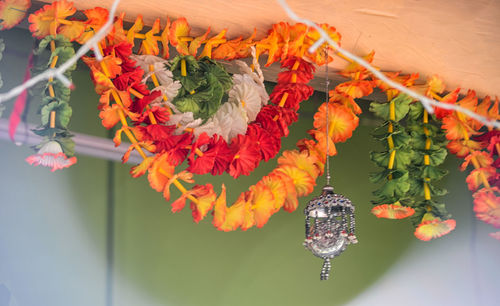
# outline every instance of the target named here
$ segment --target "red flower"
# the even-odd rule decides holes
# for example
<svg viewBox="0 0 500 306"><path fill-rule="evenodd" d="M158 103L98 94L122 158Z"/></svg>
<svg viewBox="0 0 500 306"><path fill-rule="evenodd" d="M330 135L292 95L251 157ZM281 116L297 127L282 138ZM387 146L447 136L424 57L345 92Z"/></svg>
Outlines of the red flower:
<svg viewBox="0 0 500 306"><path fill-rule="evenodd" d="M281 145L281 139L271 134L260 126L257 124L253 123L248 126L247 133L247 137L251 138L251 141L255 143L261 154L261 158L267 161L275 156L279 152Z"/></svg>
<svg viewBox="0 0 500 306"><path fill-rule="evenodd" d="M169 120L170 115L167 109L163 107L157 106L153 106L153 107L144 111L140 117L134 121L134 125L138 125L142 123L148 124L152 124L151 120L150 119L149 114L152 113L157 123L164 123Z"/></svg>
<svg viewBox="0 0 500 306"><path fill-rule="evenodd" d="M285 108L289 108L295 110L299 110L299 103L307 99L314 93L314 89L310 86L300 83L287 83L285 84L280 84L276 85L273 91L270 96L270 99L274 104L279 105L283 96L288 93L288 95L284 105Z"/></svg>
<svg viewBox="0 0 500 306"><path fill-rule="evenodd" d="M288 112L282 111L284 108L274 105L265 105L261 110L257 116L255 121L261 124L261 126L265 129L272 135L278 138L282 136L288 136L289 131L288 129L289 121L295 119L290 115L290 111L294 113L296 112L292 110L288 110ZM288 115L288 118L283 116L284 114Z"/></svg>
<svg viewBox="0 0 500 306"><path fill-rule="evenodd" d="M236 178L242 174L245 175L249 175L253 169L257 167L260 160L261 155L256 145L252 142L251 138L240 134L237 137L233 138L230 147L234 155L232 160L229 166L228 173L235 178Z"/></svg>
<svg viewBox="0 0 500 306"><path fill-rule="evenodd" d="M313 74L315 71L315 66L301 58L295 57L289 57L281 62L281 67L283 68L287 68L291 70L297 61L299 61L299 65L298 66L297 71L301 71L306 73L309 74Z"/></svg>
<svg viewBox="0 0 500 306"><path fill-rule="evenodd" d="M131 87L141 82L144 74L143 70L139 68L135 68L137 69L131 71L122 73L118 77L113 80L113 83L118 90L121 90L126 91Z"/></svg>
<svg viewBox="0 0 500 306"><path fill-rule="evenodd" d="M135 100L132 106L132 111L136 113L142 113L145 107L151 103L153 101L162 95L161 91L157 90L152 92L149 94L143 96L145 97Z"/></svg>
<svg viewBox="0 0 500 306"><path fill-rule="evenodd" d="M213 137L209 137L206 133L202 133L197 140L192 146L191 152L188 158L188 162L189 166L187 170L193 173L200 174L204 174L209 172L213 175L220 175L226 170L234 155L223 138L218 135L214 135ZM203 153L198 156L197 150L199 150ZM203 147L207 147L204 150L200 150Z"/></svg>
<svg viewBox="0 0 500 306"><path fill-rule="evenodd" d="M128 72L133 71L137 69L136 65L136 61L132 60L131 57L133 45L125 41L124 41L115 45L111 45L107 47L103 50L104 54L108 55L109 54L114 54L116 57L121 59L122 61L121 67L124 72Z"/></svg>
<svg viewBox="0 0 500 306"><path fill-rule="evenodd" d="M443 96L442 100L439 102L449 104L454 104L456 101L458 97L459 91L460 93L460 88L458 88L448 94L444 97ZM435 113L437 119L441 119L452 114L454 110L449 110L437 107L434 107Z"/></svg>
<svg viewBox="0 0 500 306"><path fill-rule="evenodd" d="M280 83L307 83L313 78L313 74L302 71L299 71L291 70L289 71L284 71L279 73L278 76L277 82ZM293 82L293 75L295 75L295 82Z"/></svg>

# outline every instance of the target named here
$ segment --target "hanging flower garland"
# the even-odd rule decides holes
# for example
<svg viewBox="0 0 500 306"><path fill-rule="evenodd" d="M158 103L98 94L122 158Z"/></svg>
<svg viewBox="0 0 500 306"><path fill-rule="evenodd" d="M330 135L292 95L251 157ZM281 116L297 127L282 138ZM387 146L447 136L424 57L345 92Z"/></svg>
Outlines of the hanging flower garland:
<svg viewBox="0 0 500 306"><path fill-rule="evenodd" d="M446 138L450 140L448 147L449 151L464 159L464 161L460 168L464 172L468 166L472 165L473 169L467 177L466 181L469 189L473 192L474 202L474 211L478 219L492 225L496 228L500 228L500 176L498 169L500 165L498 157L500 149L500 139L498 131L487 129L479 122L469 118L459 112L441 111L437 114L443 121L442 127L446 134ZM462 99L456 102L459 105L479 113L490 118L498 120L499 118L498 112L499 102L497 98L494 102L488 96L479 103L474 91L469 90L468 94ZM498 232L489 234L495 239L499 239L499 234ZM444 100L439 95L435 99Z"/></svg>
<svg viewBox="0 0 500 306"><path fill-rule="evenodd" d="M132 150L138 151L145 161L131 169L131 175L137 177L147 173L150 185L170 200L170 186L174 185L183 195L171 203L173 212L181 210L189 199L194 219L198 223L212 210L214 227L225 231L263 226L272 214L280 210L293 211L298 205L297 197L309 194L322 171L326 153L336 155L335 143L346 141L357 126L361 110L354 100L372 93L375 85L387 93L389 104L372 104L372 110L387 121L378 136L387 142L387 151L371 155L376 163L385 168L379 178L387 180L378 192L380 205L372 210L376 215L394 218L415 214L417 237L426 240L440 236L455 228L441 204L434 203L434 197L443 193L430 184L444 173L435 167L445 159L439 133L422 108L372 76L364 67L352 62L340 73L349 79L330 92L330 101L320 106L314 119L314 129L307 132L314 138L298 141L299 150L285 151L278 159L278 167L241 195L233 205L226 207L224 185L220 196L216 195L211 184L195 185L189 190L183 184L194 184L193 173L218 175L227 172L234 177L249 174L260 162L274 157L280 149L282 136L288 136L288 126L296 120L299 103L309 98L313 91L307 84L313 77L314 63L320 65L331 62L326 43L311 54L306 50L319 39L319 32L302 24L291 25L283 22L275 24L264 39L255 42L255 32L248 38L226 39L226 29L210 38L210 29L198 37L190 36L191 29L185 17L170 21L162 28L158 18L148 32L141 34L144 24L140 15L128 30L123 29L123 13L115 21L112 31L98 45L105 59L98 61L93 57L84 57L100 97L100 117L105 128L118 127L114 140L118 146L124 133L132 144L122 159L126 162ZM447 132L449 150L470 155L463 167L470 161L476 168L468 178L469 185L477 189L481 184L485 187L475 194L475 210L481 219L498 227L498 177L498 163L498 135L493 131L476 140L469 137L480 134L478 125L463 115L436 110L436 116L443 119L443 127ZM87 21L65 20L76 12L71 3L63 0L52 3L30 17L31 29L38 38L58 34L84 44L108 19L108 10L99 7L84 11ZM432 78L425 86L415 87L414 82L418 75L401 75L397 72L385 74L403 85L424 91L427 95L447 103L454 103L458 94L457 90L441 98L444 86L438 78ZM257 59L267 53L266 67L278 61L285 70L278 75L278 83L268 98ZM216 60L235 60L251 56L253 60L251 67L239 61L240 73L230 76ZM498 119L498 103L479 106L463 103L468 108ZM67 138L62 130L48 138L47 146L40 150L39 155L56 150L57 138ZM49 128L42 127L38 133L44 134L51 129L66 130L67 124L51 128L53 110L49 111ZM322 23L322 28L338 43L341 35L332 27ZM330 119L330 138L326 139L325 115L327 106ZM169 60L169 45L175 48L180 55ZM398 122L409 113L409 124L406 129ZM181 171L175 171L187 158L188 167ZM424 198L415 204L408 200L410 196ZM373 52L364 57L369 62L373 61ZM138 55L131 54L138 40ZM61 111L62 119L69 118L67 111ZM418 140L410 141L409 133ZM326 152L326 140L331 150ZM487 152L473 153L486 148Z"/></svg>
<svg viewBox="0 0 500 306"><path fill-rule="evenodd" d="M45 83L41 83L34 91L37 95L42 97L42 102L40 108L41 124L33 133L43 137L43 141L35 147L38 152L25 160L32 165L50 167L52 171L69 167L77 162L74 156L74 143L68 128L72 110L69 104L71 89L64 85L60 80L52 78ZM71 42L81 35L84 29L81 22L73 20L67 20L66 18L72 16L76 11L72 4L63 0L47 5L29 17L30 27L34 37L42 39L33 53L35 57L33 70L34 74L40 73L49 68L56 68L62 63L74 56L75 52ZM65 77L71 80L71 72L77 68L75 64L64 73Z"/></svg>

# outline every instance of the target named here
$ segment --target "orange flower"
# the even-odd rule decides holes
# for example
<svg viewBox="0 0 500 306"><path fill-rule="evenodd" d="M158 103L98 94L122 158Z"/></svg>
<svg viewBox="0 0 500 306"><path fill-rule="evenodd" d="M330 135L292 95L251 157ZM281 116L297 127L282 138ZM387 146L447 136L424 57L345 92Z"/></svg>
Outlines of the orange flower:
<svg viewBox="0 0 500 306"><path fill-rule="evenodd" d="M320 170L317 165L317 158L313 155L309 155L307 151L300 152L296 150L290 151L284 151L281 157L278 158L278 165L288 165L297 167L302 170L306 171L314 180L319 176Z"/></svg>
<svg viewBox="0 0 500 306"><path fill-rule="evenodd" d="M249 56L251 52L250 47L254 44L253 40L256 35L256 28L252 35L243 41L241 36L235 39L226 42L220 45L212 51L212 59L220 59L231 60L239 58L244 58Z"/></svg>
<svg viewBox="0 0 500 306"><path fill-rule="evenodd" d="M454 154L458 157L462 158L468 155L476 150L481 150L483 145L479 142L471 140L467 140L463 139L461 140L451 140L446 146L450 153Z"/></svg>
<svg viewBox="0 0 500 306"><path fill-rule="evenodd" d="M31 5L31 0L5 0L0 2L0 20L2 20L0 23L0 29L2 30L9 29L19 24L24 17L27 11Z"/></svg>
<svg viewBox="0 0 500 306"><path fill-rule="evenodd" d="M368 77L370 73L366 73L367 69L358 63L354 61L353 61L348 64L348 66L338 73L348 78L350 78L354 80L362 80ZM362 57L366 62L371 63L372 63L374 56L375 52L373 49L370 53Z"/></svg>
<svg viewBox="0 0 500 306"><path fill-rule="evenodd" d="M162 192L167 184L168 180L174 173L174 166L168 160L168 154L163 154L161 155L157 155L150 168L149 167L148 180L151 187L158 192Z"/></svg>
<svg viewBox="0 0 500 306"><path fill-rule="evenodd" d="M210 58L212 58L212 48L226 42L225 33L226 35L227 29L224 29L219 33L215 36L212 37L205 42L205 44L204 48L202 52L199 56L199 58L206 56Z"/></svg>
<svg viewBox="0 0 500 306"><path fill-rule="evenodd" d="M352 136L352 132L358 127L359 118L353 114L350 109L342 105L334 103L328 103L329 129L329 135L334 143L345 141ZM324 132L326 131L326 103L323 103L319 108L317 113L314 116L314 127L318 130Z"/></svg>
<svg viewBox="0 0 500 306"><path fill-rule="evenodd" d="M140 32L143 29L144 25L143 19L142 15L139 14L136 19L134 23L129 29L126 35L127 39L128 42L133 46L135 46L134 42L135 36L135 34Z"/></svg>
<svg viewBox="0 0 500 306"><path fill-rule="evenodd" d="M192 215L195 222L197 223L205 217L209 210L211 210L215 203L217 196L215 193L211 184L204 185L197 185L192 189L194 190L193 195L198 199L198 203L191 202L190 206L192 211Z"/></svg>
<svg viewBox="0 0 500 306"><path fill-rule="evenodd" d="M208 27L207 31L202 35L194 38L189 45L189 49L188 50L190 55L194 56L198 55L197 54L198 49L201 45L206 39L210 32L210 27Z"/></svg>
<svg viewBox="0 0 500 306"><path fill-rule="evenodd" d="M268 176L275 176L279 178L279 181L283 182L286 191L285 194L285 200L283 206L284 210L288 212L292 212L295 211L298 206L297 192L292 178L291 178L287 175L281 172L275 171L274 171Z"/></svg>
<svg viewBox="0 0 500 306"><path fill-rule="evenodd" d="M467 176L466 181L468 185L469 190L474 191L480 187L483 182L483 178L487 180L488 181L490 181L490 179L495 179L498 175L497 171L495 167L487 167L483 168L480 168L472 170L470 174Z"/></svg>
<svg viewBox="0 0 500 306"><path fill-rule="evenodd" d="M274 203L273 208L274 208L273 213L277 212L284 204L287 196L287 192L286 183L277 175L272 173L269 175L264 177L259 181L257 185L263 185L269 188L274 198L273 203Z"/></svg>
<svg viewBox="0 0 500 306"><path fill-rule="evenodd" d="M94 7L96 8L85 10L84 13L88 20L84 22L85 26L85 29L81 36L77 40L78 43L83 44L87 41L98 31L99 31L106 22L109 16L109 13L107 9L100 7Z"/></svg>
<svg viewBox="0 0 500 306"><path fill-rule="evenodd" d="M177 51L182 55L188 55L188 40L183 40L189 36L191 29L185 17L181 17L173 22L172 23L169 30L169 36L170 44L175 47Z"/></svg>
<svg viewBox="0 0 500 306"><path fill-rule="evenodd" d="M160 31L160 20L158 17L153 24L151 30L146 33L145 34L145 38L142 42L139 52L141 54L147 54L158 55L159 53L158 40L157 40L155 35L159 33Z"/></svg>
<svg viewBox="0 0 500 306"><path fill-rule="evenodd" d="M500 189L496 187L493 187L489 190L485 188L478 191L473 195L474 199L474 208L473 208L477 218L482 221L492 225L498 228L500 227Z"/></svg>
<svg viewBox="0 0 500 306"><path fill-rule="evenodd" d="M275 169L276 172L281 172L291 178L295 187L298 196L304 196L310 194L313 190L316 183L314 179L305 171L298 168L298 167L287 165L283 165Z"/></svg>
<svg viewBox="0 0 500 306"><path fill-rule="evenodd" d="M263 184L257 184L249 188L253 196L250 201L254 219L255 221L255 225L260 228L264 226L267 222L270 217L275 211L274 198L273 193L269 187Z"/></svg>
<svg viewBox="0 0 500 306"><path fill-rule="evenodd" d="M345 82L338 85L335 89L338 92L351 97L355 99L363 97L370 95L373 91L374 83L373 81L365 80L353 80L351 81Z"/></svg>
<svg viewBox="0 0 500 306"><path fill-rule="evenodd" d="M415 210L411 207L403 206L399 203L395 204L388 204L378 205L372 208L371 213L375 215L375 216L379 218L394 219L401 219L406 218L414 214Z"/></svg>
<svg viewBox="0 0 500 306"><path fill-rule="evenodd" d="M424 241L428 241L435 238L438 238L447 234L456 228L456 221L452 219L442 220L438 217L434 217L431 213L426 213L422 219L422 220L416 229L414 235L419 239Z"/></svg>
<svg viewBox="0 0 500 306"><path fill-rule="evenodd" d="M492 157L490 157L488 153L480 151L472 151L470 154L465 157L465 160L460 167L461 171L464 171L467 167L471 161L476 161L479 168L483 168L488 167L492 165L493 161Z"/></svg>
<svg viewBox="0 0 500 306"><path fill-rule="evenodd" d="M30 29L34 36L41 39L49 35L54 36L60 34L72 41L78 38L82 34L85 29L85 24L80 21L70 21L65 19L76 12L72 2L68 2L65 0L60 0L46 5L36 13L29 15Z"/></svg>
<svg viewBox="0 0 500 306"><path fill-rule="evenodd" d="M305 52L305 56L309 58L318 65L322 65L326 63L326 53L325 49L328 47L331 51L334 48L330 46L326 42L322 44L324 45L318 47L314 53ZM305 37L304 42L305 47L308 48L314 44L321 36L319 32L315 29L311 27ZM339 43L341 36L336 30L334 26L330 26L327 24L319 24L319 27L325 31L330 37L334 41ZM328 62L332 62L333 58L334 57L330 56L334 52L330 52L330 54L328 57Z"/></svg>

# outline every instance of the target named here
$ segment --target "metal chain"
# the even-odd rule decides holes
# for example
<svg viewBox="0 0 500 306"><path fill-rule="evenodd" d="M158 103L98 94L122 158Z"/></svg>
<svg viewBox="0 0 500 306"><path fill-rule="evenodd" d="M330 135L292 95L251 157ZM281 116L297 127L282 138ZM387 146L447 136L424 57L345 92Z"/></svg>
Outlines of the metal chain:
<svg viewBox="0 0 500 306"><path fill-rule="evenodd" d="M325 74L326 72L325 81L326 111L326 184L330 186L330 180L331 178L330 173L329 152L329 79L328 72L329 74L328 65L328 45L326 48L326 61Z"/></svg>

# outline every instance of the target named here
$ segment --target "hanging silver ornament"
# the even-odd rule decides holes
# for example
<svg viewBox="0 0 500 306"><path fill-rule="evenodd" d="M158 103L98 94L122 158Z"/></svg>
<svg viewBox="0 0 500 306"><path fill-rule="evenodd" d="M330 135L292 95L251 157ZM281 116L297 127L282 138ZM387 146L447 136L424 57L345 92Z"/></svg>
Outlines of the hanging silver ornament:
<svg viewBox="0 0 500 306"><path fill-rule="evenodd" d="M334 193L332 186L326 185L319 196L314 198L309 202L304 211L305 215L305 237L304 246L316 256L324 259L324 262L321 273L321 280L328 280L331 266L331 259L341 254L346 248L348 244L354 244L358 242L355 233L355 221L354 212L355 208L351 201L342 195Z"/></svg>
<svg viewBox="0 0 500 306"><path fill-rule="evenodd" d="M328 280L331 267L331 259L341 254L346 248L348 244L354 244L358 242L355 233L355 219L354 212L355 208L352 202L342 195L334 193L333 187L330 184L329 147L329 141L326 141L326 184L323 188L321 195L312 199L305 208L305 237L304 246L316 256L324 259L324 263L320 275L320 280ZM326 96L326 124L327 140L329 137L328 95L329 91L328 66L328 46L326 52L326 78L325 90Z"/></svg>

